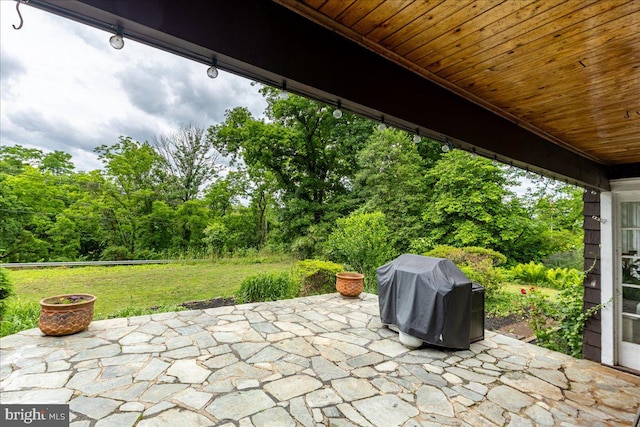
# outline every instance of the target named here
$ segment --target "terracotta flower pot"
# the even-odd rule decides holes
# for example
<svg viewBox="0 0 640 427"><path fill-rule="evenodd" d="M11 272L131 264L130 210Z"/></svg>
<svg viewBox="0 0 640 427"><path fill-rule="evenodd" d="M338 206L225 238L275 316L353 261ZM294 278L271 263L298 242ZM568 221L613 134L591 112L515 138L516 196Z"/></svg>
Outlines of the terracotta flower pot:
<svg viewBox="0 0 640 427"><path fill-rule="evenodd" d="M38 325L39 329L46 335L57 336L67 335L76 333L86 329L93 319L95 296L88 294L67 294L46 298L40 301L41 309Z"/></svg>
<svg viewBox="0 0 640 427"><path fill-rule="evenodd" d="M356 272L344 272L336 274L336 288L339 293L344 296L349 297L356 297L362 293L364 286L364 275Z"/></svg>

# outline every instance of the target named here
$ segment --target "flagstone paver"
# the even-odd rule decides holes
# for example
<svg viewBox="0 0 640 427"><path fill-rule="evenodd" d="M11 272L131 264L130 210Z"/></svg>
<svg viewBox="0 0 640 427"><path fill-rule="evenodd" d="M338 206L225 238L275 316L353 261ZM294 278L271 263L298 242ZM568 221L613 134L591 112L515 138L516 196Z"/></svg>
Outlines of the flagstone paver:
<svg viewBox="0 0 640 427"><path fill-rule="evenodd" d="M269 408L276 406L276 403L264 392L260 390L252 390L248 391L240 391L224 395L214 400L212 404L206 410L219 420L224 419L239 420L245 417L262 411Z"/></svg>
<svg viewBox="0 0 640 427"><path fill-rule="evenodd" d="M129 427L135 424L138 418L139 414L135 413L116 413L99 420L95 425L95 427Z"/></svg>
<svg viewBox="0 0 640 427"><path fill-rule="evenodd" d="M121 411L130 412L141 412L145 409L145 405L139 402L129 402L120 406L119 410Z"/></svg>
<svg viewBox="0 0 640 427"><path fill-rule="evenodd" d="M484 340L472 344L470 350L456 351L425 346L414 351L400 345L396 332L380 324L377 297L365 294L351 300L332 294L305 298L92 322L88 330L68 337L44 337L36 328L0 339L0 403L70 403L72 427L133 426L271 426L417 426L459 425L470 426L501 425L513 426L592 425L621 426L630 424L640 403L640 378L589 361L579 360L487 331Z"/></svg>
<svg viewBox="0 0 640 427"><path fill-rule="evenodd" d="M179 360L173 363L173 364L167 371L167 375L174 376L182 383L202 383L210 374L210 370L200 367L195 360L191 359L189 360Z"/></svg>

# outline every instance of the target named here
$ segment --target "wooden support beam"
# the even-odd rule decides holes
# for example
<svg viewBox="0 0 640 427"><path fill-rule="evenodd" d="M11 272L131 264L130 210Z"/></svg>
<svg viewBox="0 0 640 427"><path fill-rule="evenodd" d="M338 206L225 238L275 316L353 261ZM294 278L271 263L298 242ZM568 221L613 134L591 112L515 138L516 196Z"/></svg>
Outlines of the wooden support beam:
<svg viewBox="0 0 640 427"><path fill-rule="evenodd" d="M630 163L632 164L615 165L610 167L608 171L608 175L609 179L614 179L635 178L640 177L640 163ZM637 138L640 139L640 134Z"/></svg>

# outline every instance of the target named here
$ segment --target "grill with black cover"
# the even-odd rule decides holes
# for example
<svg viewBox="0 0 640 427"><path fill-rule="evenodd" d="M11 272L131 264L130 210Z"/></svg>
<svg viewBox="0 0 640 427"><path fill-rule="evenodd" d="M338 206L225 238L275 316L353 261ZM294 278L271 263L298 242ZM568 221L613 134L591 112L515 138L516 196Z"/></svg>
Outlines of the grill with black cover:
<svg viewBox="0 0 640 427"><path fill-rule="evenodd" d="M427 257L411 254L404 254L377 269L377 277L381 323L389 325L396 325L401 332L420 339L428 344L455 349L468 349L472 340L482 339L484 330L484 313L483 288L478 285L473 286L472 281L451 261L447 259ZM482 302L482 312L480 316L482 323L480 328L474 326L474 336L471 335L472 305L472 285L474 293L481 290ZM477 329L482 330L482 336L478 337Z"/></svg>

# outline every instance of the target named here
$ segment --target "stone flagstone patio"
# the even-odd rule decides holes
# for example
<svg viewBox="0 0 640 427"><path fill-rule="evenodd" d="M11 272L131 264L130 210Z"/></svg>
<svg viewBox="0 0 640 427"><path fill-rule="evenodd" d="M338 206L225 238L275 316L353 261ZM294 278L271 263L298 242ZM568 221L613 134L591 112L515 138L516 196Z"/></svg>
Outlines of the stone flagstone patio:
<svg viewBox="0 0 640 427"><path fill-rule="evenodd" d="M377 296L363 294L359 299L346 299L336 294L322 296L93 322L88 330L68 337L44 337L37 328L0 339L0 403L69 403L73 427L226 426L438 426L445 425L574 426L629 426L640 403L640 378L584 360L579 360L487 331L484 340L471 345L470 351L444 351L430 346L411 351L400 344L396 333L380 324Z"/></svg>

